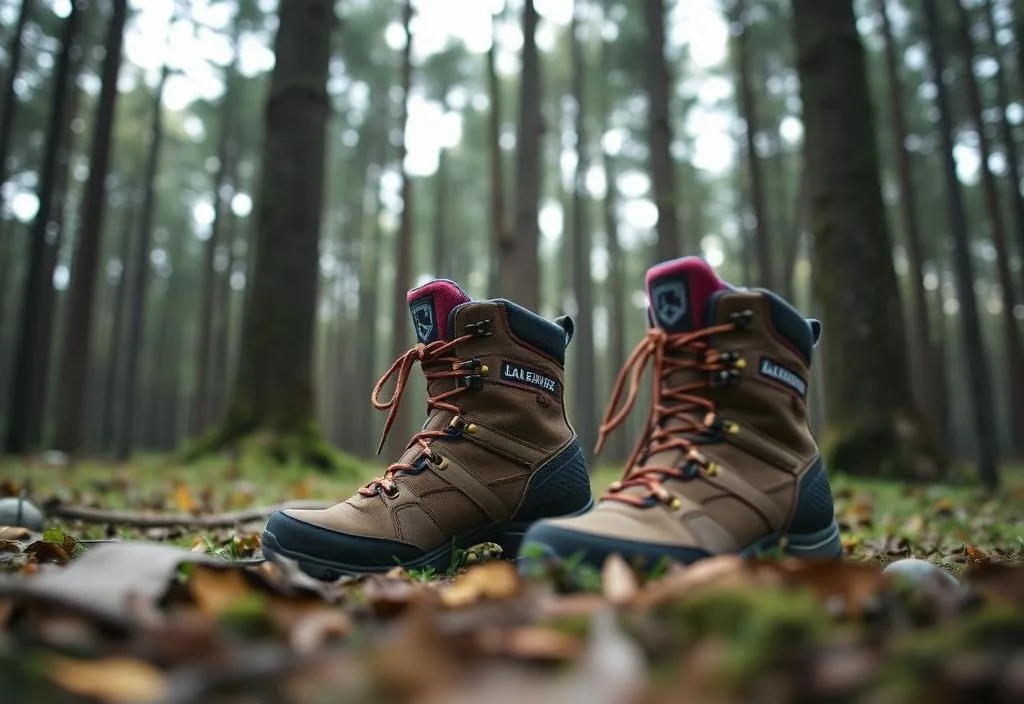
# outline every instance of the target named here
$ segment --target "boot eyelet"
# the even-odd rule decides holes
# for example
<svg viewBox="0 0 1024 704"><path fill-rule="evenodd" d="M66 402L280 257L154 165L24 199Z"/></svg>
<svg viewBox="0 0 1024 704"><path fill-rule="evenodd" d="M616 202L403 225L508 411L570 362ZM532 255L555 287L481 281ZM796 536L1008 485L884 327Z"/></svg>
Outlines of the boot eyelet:
<svg viewBox="0 0 1024 704"><path fill-rule="evenodd" d="M470 423L465 427L465 431L470 434L474 434L478 431L478 427L475 423Z"/></svg>
<svg viewBox="0 0 1024 704"><path fill-rule="evenodd" d="M470 374L472 375L461 376L456 379L456 387L471 390L478 390L482 388L482 375L478 374Z"/></svg>
<svg viewBox="0 0 1024 704"><path fill-rule="evenodd" d="M387 498L394 499L399 496L399 487L396 485L392 485L391 487L387 487L381 488L384 494Z"/></svg>
<svg viewBox="0 0 1024 704"><path fill-rule="evenodd" d="M481 375L488 375L489 373L489 367L486 365L481 365L480 370L479 370Z"/></svg>
<svg viewBox="0 0 1024 704"><path fill-rule="evenodd" d="M449 464L448 458L441 456L437 456L430 459L430 463L435 469L439 471L443 471L448 468Z"/></svg>
<svg viewBox="0 0 1024 704"><path fill-rule="evenodd" d="M668 507L672 510L679 510L682 506L682 501L678 496L672 495L668 503Z"/></svg>

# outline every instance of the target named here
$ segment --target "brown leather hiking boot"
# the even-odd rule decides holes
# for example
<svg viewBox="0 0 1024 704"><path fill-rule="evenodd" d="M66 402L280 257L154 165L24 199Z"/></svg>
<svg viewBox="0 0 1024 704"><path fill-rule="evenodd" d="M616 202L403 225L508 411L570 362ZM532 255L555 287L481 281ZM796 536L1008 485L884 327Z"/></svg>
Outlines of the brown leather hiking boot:
<svg viewBox="0 0 1024 704"><path fill-rule="evenodd" d="M651 327L620 373L599 437L598 448L635 405L644 369L652 362L654 378L648 432L640 440L622 475L586 516L540 521L528 532L521 549L521 565L527 568L546 556L579 558L598 566L612 553L618 553L643 570L667 559L687 564L712 555L730 553L752 554L778 545L794 556L836 558L842 553L829 482L808 426L806 401L812 352L822 330L818 321L805 319L779 296L767 291L729 287L701 258L687 257L653 266L646 275Z"/></svg>
<svg viewBox="0 0 1024 704"><path fill-rule="evenodd" d="M474 301L454 282L437 279L407 294L419 343L391 366L374 388L371 400L376 409L389 411L384 434L390 429L414 363L420 363L427 382L428 416L421 430L414 434L400 459L346 501L324 510L285 510L271 516L263 536L263 551L296 559L306 572L323 580L345 574L385 571L394 567L448 569L455 551L485 542L500 543L506 555L514 555L527 528L538 519L582 512L593 506L585 457L563 410L564 357L574 326L567 316L552 323L507 300ZM394 378L392 398L381 401L381 391Z"/></svg>

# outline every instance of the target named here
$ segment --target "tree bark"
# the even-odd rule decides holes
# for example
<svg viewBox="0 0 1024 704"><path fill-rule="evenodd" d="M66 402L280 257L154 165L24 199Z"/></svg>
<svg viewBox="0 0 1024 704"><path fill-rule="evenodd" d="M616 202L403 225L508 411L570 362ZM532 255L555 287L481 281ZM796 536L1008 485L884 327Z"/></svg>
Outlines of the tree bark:
<svg viewBox="0 0 1024 704"><path fill-rule="evenodd" d="M120 356L123 331L124 312L128 287L129 260L137 210L135 200L137 191L132 180L132 186L128 191L121 234L117 249L121 270L115 291L112 297L113 321L107 360L103 399L100 435L100 448L105 451L111 449L115 442L117 432L118 384L120 367Z"/></svg>
<svg viewBox="0 0 1024 704"><path fill-rule="evenodd" d="M218 165L211 185L213 192L213 218L208 239L204 245L204 255L201 276L200 310L196 352L196 373L197 377L192 428L193 434L199 435L207 428L211 398L210 388L210 375L212 360L214 297L214 289L217 276L214 270L214 255L219 244L225 205L230 209L230 203L224 204L222 192L233 171L232 141L235 127L234 116L235 97L231 88L237 71L240 52L239 43L241 25L237 15L233 23L232 49L233 55L231 63L225 67L222 78L225 86L219 116L220 121L217 144Z"/></svg>
<svg viewBox="0 0 1024 704"><path fill-rule="evenodd" d="M59 406L57 448L67 453L77 453L83 441L83 417L87 373L91 365L91 336L94 308L94 297L106 200L106 182L111 152L111 141L118 95L117 82L121 64L124 28L127 17L127 0L113 0L113 12L109 22L102 69L102 85L95 117L89 176L83 196L81 222L67 305L66 328L63 344L60 379L61 400Z"/></svg>
<svg viewBox="0 0 1024 704"><path fill-rule="evenodd" d="M810 185L810 218L813 237L815 287L824 321L833 321L824 350L824 379L827 386L823 451L832 467L854 474L934 478L942 468L940 458L913 404L908 380L902 315L878 173L877 146L862 43L857 31L852 0L794 0L792 17L805 130L804 156Z"/></svg>
<svg viewBox="0 0 1024 704"><path fill-rule="evenodd" d="M572 257L573 289L578 308L574 358L576 420L575 427L588 461L593 462L595 445L597 438L598 412L595 385L597 381L593 324L593 286L590 262L592 245L588 212L589 198L586 191L586 178L589 168L589 144L587 131L585 91L586 73L581 34L581 14L584 9L583 0L574 0L570 30L571 52L571 87L575 112L576 152L577 160L572 198Z"/></svg>
<svg viewBox="0 0 1024 704"><path fill-rule="evenodd" d="M992 0L984 0L985 24L992 48L991 57L997 62L994 78L999 109L999 128L1001 140L1006 153L1006 160L1011 192L1011 206L1018 243L1017 247L1019 255L1024 257L1024 196L1021 192L1022 175L1020 165L1020 154L1013 127L1007 115L1007 109L1011 103L1005 73L1005 68L1000 47L997 42ZM1019 272L1020 291L1024 294L1024 267Z"/></svg>
<svg viewBox="0 0 1024 704"><path fill-rule="evenodd" d="M508 235L506 231L504 164L500 143L502 115L500 86L496 66L497 34L494 29L495 24L492 17L491 44L486 55L487 88L489 101L488 132L490 187L490 211L492 231L492 242L488 286L488 297L493 298L501 296L500 268L502 261L501 249Z"/></svg>
<svg viewBox="0 0 1024 704"><path fill-rule="evenodd" d="M515 228L504 233L499 251L501 294L532 310L540 309L540 280L538 250L540 237L538 217L541 188L541 141L542 131L540 59L536 42L538 17L533 0L524 0L522 17L523 39L518 133L517 138Z"/></svg>
<svg viewBox="0 0 1024 704"><path fill-rule="evenodd" d="M67 169L67 155L71 134L69 124L73 109L71 97L76 88L73 82L78 76L73 52L79 32L82 10L77 2L73 2L68 16L63 23L61 49L56 66L42 168L38 191L38 209L30 232L29 255L22 297L8 414L8 422L4 446L5 453L20 454L32 449L39 440L44 400L33 393L46 392L43 378L48 372L49 349L39 347L50 340L44 327L52 323L52 296L47 296L44 288L52 288L52 268L47 281L47 250L58 243L47 243L48 232L55 225L60 228L60 209L55 215L55 196L61 179L60 172ZM50 303L50 315L45 310L47 298Z"/></svg>
<svg viewBox="0 0 1024 704"><path fill-rule="evenodd" d="M412 283L413 230L413 216L414 210L412 180L407 172L405 161L408 151L405 139L409 113L409 104L412 82L412 62L411 53L412 41L411 24L413 13L412 0L404 0L403 23L405 38L401 67L402 103L400 126L403 137L399 146L398 161L401 174L401 190L402 208L398 235L395 242L396 272L393 295L392 324L394 331L392 342L392 354L396 358L404 354L409 346L409 318L407 292ZM409 414L401 411L397 416L388 439L388 455L399 456L408 440Z"/></svg>
<svg viewBox="0 0 1024 704"><path fill-rule="evenodd" d="M270 458L283 461L300 461L326 468L336 464L324 442L315 418L312 371L319 269L318 248L324 185L326 130L330 109L327 93L332 35L337 23L332 0L291 0L280 4L273 69L266 108L260 188L257 204L255 267L250 280L235 387L223 425L196 451L209 450L233 443L252 433L265 430L273 437Z"/></svg>
<svg viewBox="0 0 1024 704"><path fill-rule="evenodd" d="M992 239L996 252L996 269L1003 300L1002 312L1004 352L1010 380L1009 407L1008 412L1013 420L1012 449L1016 456L1024 452L1024 356L1014 312L1016 304L1015 283L1009 267L1010 253L1007 243L996 178L989 166L991 147L983 119L984 105L974 69L975 52L973 41L970 35L971 17L961 0L954 1L959 16L957 26L964 68L963 72L970 118L978 137L980 161L981 182Z"/></svg>
<svg viewBox="0 0 1024 704"><path fill-rule="evenodd" d="M658 212L657 233L658 240L655 249L656 261L663 261L679 257L686 248L679 229L677 208L676 175L671 153L673 138L670 104L673 83L671 71L665 52L666 39L665 34L666 17L665 0L643 0L644 15L647 31L646 49L648 108L648 132L649 156L653 187L653 195Z"/></svg>
<svg viewBox="0 0 1024 704"><path fill-rule="evenodd" d="M130 301L130 313L121 406L122 417L121 432L115 445L115 458L120 462L126 461L131 453L136 415L136 393L138 366L142 350L143 320L149 284L151 242L156 195L155 184L163 139L163 94L170 72L169 66L164 64L153 96L149 142L143 184L143 201L141 207L138 239L135 248L134 276ZM162 344L156 349L163 350Z"/></svg>
<svg viewBox="0 0 1024 704"><path fill-rule="evenodd" d="M7 74L5 78L3 93L3 103L0 109L0 187L6 183L8 176L7 165L14 124L14 118L18 107L15 86L16 80L20 71L23 52L23 37L25 28L34 8L35 0L22 0L12 37L7 52ZM0 188L0 211L4 205L3 189Z"/></svg>
<svg viewBox="0 0 1024 704"><path fill-rule="evenodd" d="M740 109L746 129L744 142L746 147L751 199L755 218L755 246L758 263L759 286L769 289L774 289L775 279L771 255L771 248L761 159L757 152L756 141L759 125L756 100L751 69L751 51L746 18L746 4L744 0L733 0L731 11L736 51L736 69L739 80L739 95Z"/></svg>
<svg viewBox="0 0 1024 704"><path fill-rule="evenodd" d="M937 391L946 381L938 375L934 358L927 300L923 284L926 255L919 224L916 189L913 180L911 158L906 146L907 132L904 111L904 99L899 70L900 60L892 31L886 0L877 0L877 10L881 16L888 87L890 127L900 189L899 205L910 267L911 335L911 371L917 404L936 438L945 436L939 432L940 423L936 412L939 395Z"/></svg>
<svg viewBox="0 0 1024 704"><path fill-rule="evenodd" d="M940 39L942 30L934 0L922 0L927 31L933 80L937 88L936 102L939 113L939 129L942 139L943 164L947 188L947 197L954 248L954 260L959 296L959 307L962 324L969 378L973 420L978 449L977 454L979 477L986 486L994 489L999 483L996 448L995 420L992 406L990 373L984 347L974 288L974 270L967 231L966 217L953 149L953 123L949 104L948 89L943 78L946 69L944 52Z"/></svg>

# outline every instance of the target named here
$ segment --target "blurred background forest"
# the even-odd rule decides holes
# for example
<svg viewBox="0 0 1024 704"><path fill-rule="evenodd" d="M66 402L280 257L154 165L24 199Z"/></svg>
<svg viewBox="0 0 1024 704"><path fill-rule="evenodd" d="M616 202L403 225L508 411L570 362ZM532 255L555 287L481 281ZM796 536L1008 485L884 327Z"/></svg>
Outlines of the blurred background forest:
<svg viewBox="0 0 1024 704"><path fill-rule="evenodd" d="M1016 0L857 0L855 29L865 52L870 105L832 106L873 127L862 151L876 156L886 226L865 234L892 258L815 256L816 217L829 202L807 165L801 80L815 73L814 47L799 44L830 16L802 0L339 0L330 46L324 185L316 260L304 280L278 286L282 306L303 305L289 289L316 280L313 414L328 441L352 457L372 457L384 418L367 401L373 382L412 342L405 290L436 276L458 280L473 297L508 297L551 317L568 312L578 325L567 363L569 414L588 447L617 371L646 326L643 271L655 261L699 252L731 283L771 287L825 322L821 353L838 361L815 366L812 423L824 436L846 406L845 388L885 390L903 384L941 451L981 467L988 483L995 483L994 462L1024 455L1024 199L1019 188L1024 115L1024 10ZM125 460L134 453L173 451L222 422L238 376L247 296L258 254L259 183L272 198L276 164L262 157L279 6L271 0L0 0L0 169L0 423L4 454L25 455L50 449ZM909 375L863 375L864 365L842 363L892 328L837 314L878 288L883 301L893 272L900 296L890 301ZM635 413L631 430L613 439L601 462L624 458L644 418ZM406 430L418 424L424 397L421 383L402 411ZM823 306L830 282L855 283ZM279 242L309 242L308 233L276 232ZM842 86L843 74L815 78Z"/></svg>

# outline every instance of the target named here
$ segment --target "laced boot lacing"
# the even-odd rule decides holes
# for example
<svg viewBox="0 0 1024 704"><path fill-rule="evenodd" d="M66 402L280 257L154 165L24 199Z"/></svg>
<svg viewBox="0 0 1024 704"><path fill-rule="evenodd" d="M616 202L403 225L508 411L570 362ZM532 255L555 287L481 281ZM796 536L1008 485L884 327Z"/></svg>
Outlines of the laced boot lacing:
<svg viewBox="0 0 1024 704"><path fill-rule="evenodd" d="M667 333L659 328L651 328L628 358L615 383L611 399L600 427L595 452L600 452L608 435L622 423L635 405L643 375L649 362L653 359L653 387L650 413L646 425L647 431L638 443L626 464L626 470L622 479L613 483L601 498L644 507L662 503L678 509L681 500L669 492L661 483L667 478L690 479L702 471L713 476L718 468L697 449L699 444L716 441L724 432L737 433L740 427L717 414L714 402L695 394L704 389L735 381L746 362L737 352L715 350L708 342L708 337L744 328L752 317L751 310L731 315L731 322L686 333ZM652 465L643 464L647 458L675 448L685 453L682 466ZM683 370L702 372L703 376L696 381L669 387L668 377ZM646 493L623 493L630 487L645 487ZM629 384L625 402L618 408L628 378Z"/></svg>
<svg viewBox="0 0 1024 704"><path fill-rule="evenodd" d="M455 387L427 399L428 416L433 410L442 410L457 414L451 424L443 430L420 430L412 436L405 449L419 443L423 451L422 458L440 468L444 467L445 461L430 449L432 439L461 434L462 430L472 429L461 420L459 408L449 400L468 390L478 388L481 376L488 374L488 369L476 359L462 360L453 354L457 346L480 335L469 333L448 341L440 340L426 344L420 343L398 358L376 383L371 395L371 403L375 409L389 411L377 451L379 455L397 415L401 399L414 365L418 362L423 366L428 363L447 363L449 368L436 371L422 370L427 382L445 378L457 379ZM397 462L388 466L382 475L373 479L358 491L362 496L371 497L382 491L392 497L397 494L396 475L401 472L416 473L425 467L407 463ZM384 386L395 376L394 388L390 400L381 401L380 397Z"/></svg>

